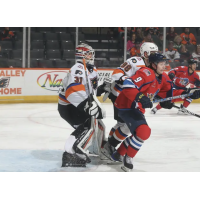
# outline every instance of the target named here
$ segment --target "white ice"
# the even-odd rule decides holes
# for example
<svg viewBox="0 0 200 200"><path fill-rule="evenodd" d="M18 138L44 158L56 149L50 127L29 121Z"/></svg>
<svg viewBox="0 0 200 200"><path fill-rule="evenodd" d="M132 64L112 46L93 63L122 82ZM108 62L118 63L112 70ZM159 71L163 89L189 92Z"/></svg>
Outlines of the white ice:
<svg viewBox="0 0 200 200"><path fill-rule="evenodd" d="M85 168L61 168L61 160L65 142L67 138L73 130L59 115L56 103L48 104L0 104L0 111L0 172L25 171L45 172L46 171L110 171L117 171L121 172L121 165L107 165L105 161L100 161L98 157L92 158L92 163ZM188 116L177 115L177 109L173 108L172 110L168 110L162 109L155 115L150 114L150 110L146 109L146 119L152 131L150 138L144 144L134 159L134 168L133 172L167 172L171 171L176 172L181 171L185 172L200 171L200 119L196 117L187 115ZM106 126L107 136L111 128L115 123L113 116L112 104L103 104L107 112L107 118L103 120ZM187 109L200 115L200 104L192 104Z"/></svg>

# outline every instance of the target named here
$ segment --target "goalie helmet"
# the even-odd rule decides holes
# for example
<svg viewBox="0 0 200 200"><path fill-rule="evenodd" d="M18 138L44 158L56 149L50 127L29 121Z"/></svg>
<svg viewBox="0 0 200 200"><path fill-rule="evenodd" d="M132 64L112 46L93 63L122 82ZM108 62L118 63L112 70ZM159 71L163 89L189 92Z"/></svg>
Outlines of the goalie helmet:
<svg viewBox="0 0 200 200"><path fill-rule="evenodd" d="M150 56L151 52L158 52L158 46L156 44L149 42L144 42L141 46L140 48L141 56L145 58L149 58L147 57Z"/></svg>
<svg viewBox="0 0 200 200"><path fill-rule="evenodd" d="M95 53L93 48L87 44L81 43L83 44L78 45L76 48L76 52L75 57L77 62L82 62L80 63L84 62L82 60L84 57L85 59L86 64L94 65L94 63Z"/></svg>

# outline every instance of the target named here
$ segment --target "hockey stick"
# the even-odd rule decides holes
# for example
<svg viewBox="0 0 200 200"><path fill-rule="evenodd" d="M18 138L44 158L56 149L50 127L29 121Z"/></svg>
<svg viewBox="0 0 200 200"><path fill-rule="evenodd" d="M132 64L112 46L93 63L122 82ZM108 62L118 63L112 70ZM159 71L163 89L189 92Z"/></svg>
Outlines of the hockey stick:
<svg viewBox="0 0 200 200"><path fill-rule="evenodd" d="M157 99L153 100L153 103L164 102L164 101L173 100L175 99L188 97L192 95L194 93L189 93L187 94L186 94L175 96L165 98L161 99Z"/></svg>
<svg viewBox="0 0 200 200"><path fill-rule="evenodd" d="M185 108L184 109L183 108L184 112L193 116L200 118L200 115L194 113L190 111ZM179 109L181 108L175 105L172 106L175 108Z"/></svg>
<svg viewBox="0 0 200 200"><path fill-rule="evenodd" d="M101 141L103 137L104 139L105 131L105 126L102 121L101 122L96 119L92 116L90 119L90 128L83 138L82 138L80 142L77 146L79 149L87 155L88 155L89 152L87 150L91 145L94 139L96 140L95 143L96 141L97 149L96 147L97 152L95 152L94 147L93 145L93 152L98 155L100 155L100 147L98 139ZM88 101L89 107L91 107L92 100L90 94L90 89L88 79L87 69L86 66L85 59L83 59L83 62L85 71L86 81L87 89L89 94L87 95L89 96ZM94 97L93 89L92 91L93 97L95 101L97 101L98 101L97 99L95 100L95 95ZM103 123L103 127L104 131L102 132L100 128L99 127L102 127L102 126ZM102 138L100 138L98 137L99 133ZM101 125L101 126L100 126L99 126L99 122ZM98 102L96 103L98 104Z"/></svg>

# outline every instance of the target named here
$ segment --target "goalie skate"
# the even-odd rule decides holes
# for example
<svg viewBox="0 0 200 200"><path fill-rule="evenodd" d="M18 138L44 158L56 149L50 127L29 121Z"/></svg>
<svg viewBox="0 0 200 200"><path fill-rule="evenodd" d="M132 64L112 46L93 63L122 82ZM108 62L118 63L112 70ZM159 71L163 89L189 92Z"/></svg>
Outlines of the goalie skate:
<svg viewBox="0 0 200 200"><path fill-rule="evenodd" d="M62 161L62 166L60 167L86 167L86 160L85 160L81 158L76 154L69 154L68 152L64 152L63 154Z"/></svg>

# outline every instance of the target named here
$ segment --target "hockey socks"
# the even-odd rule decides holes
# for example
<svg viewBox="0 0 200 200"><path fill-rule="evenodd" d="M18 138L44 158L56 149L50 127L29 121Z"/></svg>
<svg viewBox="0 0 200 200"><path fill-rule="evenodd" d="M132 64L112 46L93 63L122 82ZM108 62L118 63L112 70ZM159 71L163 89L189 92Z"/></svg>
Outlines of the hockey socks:
<svg viewBox="0 0 200 200"><path fill-rule="evenodd" d="M183 106L186 108L189 106L192 101L192 99L190 98L186 98L185 100L184 98Z"/></svg>
<svg viewBox="0 0 200 200"><path fill-rule="evenodd" d="M156 107L157 110L160 110L162 108L159 103Z"/></svg>

